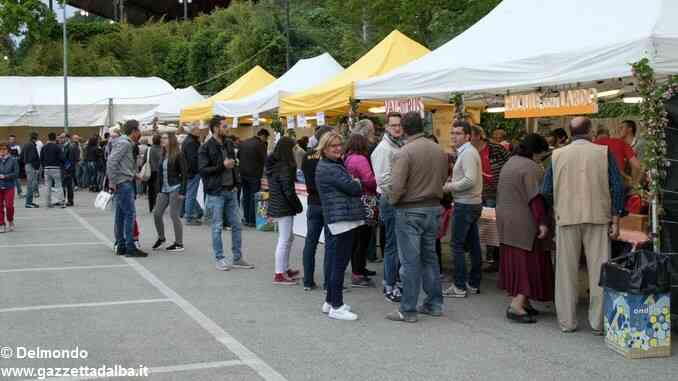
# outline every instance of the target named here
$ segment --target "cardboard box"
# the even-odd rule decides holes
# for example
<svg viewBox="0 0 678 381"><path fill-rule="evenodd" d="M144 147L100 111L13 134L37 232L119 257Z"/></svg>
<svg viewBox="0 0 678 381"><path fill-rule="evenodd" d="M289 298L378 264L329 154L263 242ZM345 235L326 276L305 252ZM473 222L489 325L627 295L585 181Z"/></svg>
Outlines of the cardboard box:
<svg viewBox="0 0 678 381"><path fill-rule="evenodd" d="M637 295L620 292L605 287L603 305L605 336L606 343L608 347L621 354L628 359L636 359L658 357L671 357L671 350L670 293L664 293L648 295Z"/></svg>
<svg viewBox="0 0 678 381"><path fill-rule="evenodd" d="M620 229L625 230L634 231L647 232L649 220L647 215L630 214L620 219Z"/></svg>

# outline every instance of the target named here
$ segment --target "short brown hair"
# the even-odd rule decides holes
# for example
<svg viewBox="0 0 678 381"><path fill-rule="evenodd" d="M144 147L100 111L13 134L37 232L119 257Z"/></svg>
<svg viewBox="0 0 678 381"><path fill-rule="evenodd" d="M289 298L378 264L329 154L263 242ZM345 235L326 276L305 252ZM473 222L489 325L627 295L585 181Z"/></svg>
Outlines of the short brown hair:
<svg viewBox="0 0 678 381"><path fill-rule="evenodd" d="M392 117L396 117L402 119L402 114L398 112L391 112L386 115L386 123Z"/></svg>
<svg viewBox="0 0 678 381"><path fill-rule="evenodd" d="M352 134L349 138L346 149L346 152L368 156L369 152L369 143L368 139L364 136L359 134Z"/></svg>
<svg viewBox="0 0 678 381"><path fill-rule="evenodd" d="M8 143L4 141L0 141L0 149L9 149L9 147Z"/></svg>

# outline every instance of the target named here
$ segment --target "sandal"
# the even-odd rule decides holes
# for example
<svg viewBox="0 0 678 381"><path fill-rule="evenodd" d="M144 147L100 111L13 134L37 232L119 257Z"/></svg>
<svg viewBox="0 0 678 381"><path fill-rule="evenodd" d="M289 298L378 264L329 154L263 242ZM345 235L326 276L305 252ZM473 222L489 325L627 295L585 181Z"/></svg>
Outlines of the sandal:
<svg viewBox="0 0 678 381"><path fill-rule="evenodd" d="M529 324L536 323L536 319L534 317L527 313L521 315L516 313L512 310L510 306L509 306L506 311L506 315L507 319L523 324Z"/></svg>

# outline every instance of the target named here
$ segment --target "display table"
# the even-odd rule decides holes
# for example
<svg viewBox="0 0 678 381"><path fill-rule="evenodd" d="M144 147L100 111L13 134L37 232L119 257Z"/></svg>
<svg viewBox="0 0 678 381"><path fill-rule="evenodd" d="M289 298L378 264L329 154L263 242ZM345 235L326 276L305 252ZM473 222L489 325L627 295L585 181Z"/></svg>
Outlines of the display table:
<svg viewBox="0 0 678 381"><path fill-rule="evenodd" d="M293 229L293 233L298 236L306 237L307 231L307 216L308 202L307 204L308 195L307 190L305 184L295 183L295 190L303 207L303 211L299 214L295 216L294 220ZM263 191L268 190L267 180L264 178L261 183L261 190ZM322 231L318 242L324 243L324 233Z"/></svg>
<svg viewBox="0 0 678 381"><path fill-rule="evenodd" d="M479 230L481 243L490 246L499 247L499 239L496 224L496 214L494 208L483 208L483 211L479 221ZM648 241L649 239L648 235L641 231L622 229L619 236L618 241L626 242L629 243L635 247Z"/></svg>

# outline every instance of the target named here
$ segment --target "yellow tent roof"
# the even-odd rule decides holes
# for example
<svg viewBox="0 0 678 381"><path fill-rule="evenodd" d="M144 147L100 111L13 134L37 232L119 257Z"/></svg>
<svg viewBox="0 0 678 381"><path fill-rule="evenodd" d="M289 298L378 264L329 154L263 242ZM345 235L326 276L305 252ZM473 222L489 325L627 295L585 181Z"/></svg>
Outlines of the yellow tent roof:
<svg viewBox="0 0 678 381"><path fill-rule="evenodd" d="M333 78L320 85L302 92L282 97L280 102L279 115L285 115L310 114L323 111L327 114L346 112L349 104L349 98L353 96L353 83L357 81L384 74L398 67L429 53L427 48L406 36L396 29L383 40L348 68Z"/></svg>
<svg viewBox="0 0 678 381"><path fill-rule="evenodd" d="M227 87L211 97L187 107L181 110L180 117L180 122L190 122L210 119L213 115L213 104L217 101L225 101L239 99L250 95L258 91L273 82L276 78L270 74L261 67L257 65L237 80Z"/></svg>

